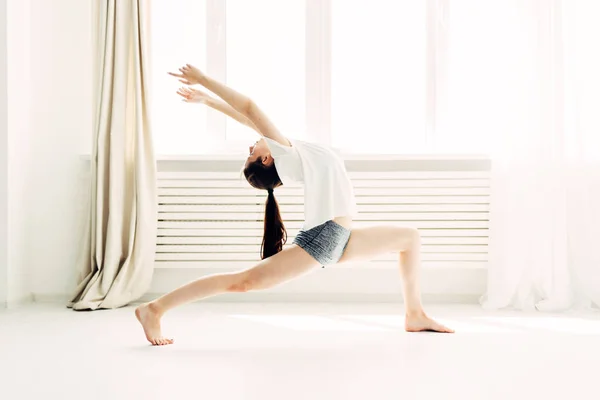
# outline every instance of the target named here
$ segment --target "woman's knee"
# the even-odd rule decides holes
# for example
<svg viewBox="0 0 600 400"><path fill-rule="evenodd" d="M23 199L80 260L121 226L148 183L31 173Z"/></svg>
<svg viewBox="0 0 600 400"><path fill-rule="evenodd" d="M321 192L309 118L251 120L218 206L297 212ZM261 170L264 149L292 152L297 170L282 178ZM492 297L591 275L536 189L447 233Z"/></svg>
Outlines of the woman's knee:
<svg viewBox="0 0 600 400"><path fill-rule="evenodd" d="M246 292L269 288L264 279L259 272L249 270L251 271L246 271L236 274L235 278L233 282L228 288L228 292Z"/></svg>
<svg viewBox="0 0 600 400"><path fill-rule="evenodd" d="M420 231L416 228L411 228L413 227L409 228L406 229L408 229L410 238L413 243L420 243L421 241L421 236Z"/></svg>
<svg viewBox="0 0 600 400"><path fill-rule="evenodd" d="M419 231L417 228L409 227L399 227L398 231L396 236L398 240L398 251L406 251L412 249L421 245L421 236Z"/></svg>

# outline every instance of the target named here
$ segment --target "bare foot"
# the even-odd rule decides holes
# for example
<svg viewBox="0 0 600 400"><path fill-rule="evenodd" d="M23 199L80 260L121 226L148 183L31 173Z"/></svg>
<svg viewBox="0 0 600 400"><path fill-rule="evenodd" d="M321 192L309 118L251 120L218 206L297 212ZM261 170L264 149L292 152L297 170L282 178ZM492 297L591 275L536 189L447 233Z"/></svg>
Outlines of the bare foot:
<svg viewBox="0 0 600 400"><path fill-rule="evenodd" d="M416 315L406 315L405 322L405 330L408 332L417 332L426 331L433 332L450 333L454 333L455 331L443 325L438 323L432 319L427 316L427 315L423 313Z"/></svg>
<svg viewBox="0 0 600 400"><path fill-rule="evenodd" d="M146 337L149 342L154 345L167 345L173 343L173 339L169 339L162 336L161 332L160 319L161 317L152 303L146 303L136 308L135 315L142 326Z"/></svg>

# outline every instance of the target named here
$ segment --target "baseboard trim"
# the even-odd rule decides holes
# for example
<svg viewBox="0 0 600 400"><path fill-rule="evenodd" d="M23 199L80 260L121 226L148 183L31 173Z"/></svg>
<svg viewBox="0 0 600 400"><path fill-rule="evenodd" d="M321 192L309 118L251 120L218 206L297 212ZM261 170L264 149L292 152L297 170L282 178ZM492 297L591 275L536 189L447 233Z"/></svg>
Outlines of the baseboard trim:
<svg viewBox="0 0 600 400"><path fill-rule="evenodd" d="M66 305L69 300L68 294L46 293L41 294L39 293L33 293L33 302L36 303L51 303L49 304L61 303Z"/></svg>
<svg viewBox="0 0 600 400"><path fill-rule="evenodd" d="M402 303L402 286L398 271L391 269L349 269L323 268L268 290L246 293L229 293L203 300L208 302L223 303L393 303ZM467 268L430 269L424 268L422 272L422 298L424 303L433 304L477 304L486 287L487 271ZM137 303L151 300L199 277L224 272L220 269L196 268L198 269L185 268L187 269L155 269L152 283L146 294L136 301ZM70 299L68 293L35 293L32 299L37 303L61 303L66 305Z"/></svg>
<svg viewBox="0 0 600 400"><path fill-rule="evenodd" d="M202 302L217 303L350 303L354 304L359 303L395 303L399 304L403 303L402 294L362 294L358 293L354 294L350 293L313 294L309 293L283 293L249 292L251 293L229 294L225 294L202 300ZM466 294L423 294L422 298L423 304L479 304L479 296ZM137 304L153 300L163 294L161 293L147 293L133 304Z"/></svg>
<svg viewBox="0 0 600 400"><path fill-rule="evenodd" d="M354 294L348 293L315 294L307 293L281 293L252 292L248 293L225 294L202 300L199 302L220 303L355 303L395 303L400 304L403 302L401 294L362 294L358 293ZM424 304L478 304L480 296L468 294L424 294L422 298ZM48 294L33 294L31 302L42 304L67 304L69 300L68 296L63 294ZM147 293L139 299L130 304L138 304L156 299L164 293Z"/></svg>
<svg viewBox="0 0 600 400"><path fill-rule="evenodd" d="M4 306L8 309L14 308L33 303L34 301L34 297L32 293L29 293L24 295L13 298L8 298Z"/></svg>

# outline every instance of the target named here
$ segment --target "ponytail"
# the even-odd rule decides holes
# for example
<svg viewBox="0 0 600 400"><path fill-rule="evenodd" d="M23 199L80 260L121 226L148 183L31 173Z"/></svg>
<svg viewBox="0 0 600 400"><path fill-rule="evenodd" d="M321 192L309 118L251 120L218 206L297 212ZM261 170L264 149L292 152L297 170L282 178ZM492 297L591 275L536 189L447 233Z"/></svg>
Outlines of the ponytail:
<svg viewBox="0 0 600 400"><path fill-rule="evenodd" d="M273 189L268 189L268 194L265 207L264 229L264 233L261 248L261 258L265 259L280 252L287 240L287 233L282 221L277 201L274 196Z"/></svg>
<svg viewBox="0 0 600 400"><path fill-rule="evenodd" d="M278 204L274 196L273 189L283 185L274 165L264 165L259 157L258 159L252 162L246 163L243 171L246 178L252 187L263 190L267 190L268 194L265 206L264 231L261 247L261 259L265 259L280 252L287 240L287 233L282 221Z"/></svg>

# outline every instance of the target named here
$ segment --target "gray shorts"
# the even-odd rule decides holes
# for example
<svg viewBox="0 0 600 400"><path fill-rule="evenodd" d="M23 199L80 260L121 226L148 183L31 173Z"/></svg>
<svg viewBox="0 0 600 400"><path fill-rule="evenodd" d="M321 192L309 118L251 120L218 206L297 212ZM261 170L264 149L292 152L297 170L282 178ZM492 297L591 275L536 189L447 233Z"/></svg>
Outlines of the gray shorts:
<svg viewBox="0 0 600 400"><path fill-rule="evenodd" d="M294 239L293 243L304 249L308 253L323 266L337 263L343 254L349 241L351 231L331 220L314 227L306 231L301 230Z"/></svg>

